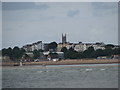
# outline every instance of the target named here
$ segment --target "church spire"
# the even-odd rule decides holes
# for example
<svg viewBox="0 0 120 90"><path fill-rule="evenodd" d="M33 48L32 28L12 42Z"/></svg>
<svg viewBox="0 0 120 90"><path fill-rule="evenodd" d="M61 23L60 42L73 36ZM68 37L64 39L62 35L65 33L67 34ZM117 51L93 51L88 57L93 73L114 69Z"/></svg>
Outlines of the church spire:
<svg viewBox="0 0 120 90"><path fill-rule="evenodd" d="M65 44L66 42L66 33L64 36L62 32L62 43Z"/></svg>

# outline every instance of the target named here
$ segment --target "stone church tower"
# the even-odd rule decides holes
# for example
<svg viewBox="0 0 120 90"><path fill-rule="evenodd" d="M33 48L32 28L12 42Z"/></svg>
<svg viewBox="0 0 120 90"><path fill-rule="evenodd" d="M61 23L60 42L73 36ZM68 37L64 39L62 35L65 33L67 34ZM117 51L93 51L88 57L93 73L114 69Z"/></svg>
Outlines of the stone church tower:
<svg viewBox="0 0 120 90"><path fill-rule="evenodd" d="M62 33L62 44L63 44L67 43L66 38L66 33L64 36Z"/></svg>

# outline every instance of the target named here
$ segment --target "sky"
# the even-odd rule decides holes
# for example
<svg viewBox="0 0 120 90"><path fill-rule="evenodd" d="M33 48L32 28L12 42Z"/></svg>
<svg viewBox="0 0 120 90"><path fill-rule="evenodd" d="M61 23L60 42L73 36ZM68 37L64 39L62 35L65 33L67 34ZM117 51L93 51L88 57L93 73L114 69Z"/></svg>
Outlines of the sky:
<svg viewBox="0 0 120 90"><path fill-rule="evenodd" d="M116 2L2 2L2 48L5 48L17 46L21 47L24 45L33 43L39 41L43 41L43 43L50 42L54 41L58 43L61 42L61 37L62 33L67 34L67 41L69 42L78 43L76 42L90 43L101 42L113 44L118 44L118 3Z"/></svg>

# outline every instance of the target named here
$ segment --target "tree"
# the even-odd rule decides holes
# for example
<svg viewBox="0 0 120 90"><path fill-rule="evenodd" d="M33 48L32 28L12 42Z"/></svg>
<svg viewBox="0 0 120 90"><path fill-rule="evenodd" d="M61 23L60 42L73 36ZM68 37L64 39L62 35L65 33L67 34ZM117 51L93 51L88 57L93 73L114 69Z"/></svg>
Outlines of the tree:
<svg viewBox="0 0 120 90"><path fill-rule="evenodd" d="M57 43L55 42L51 42L52 43L49 43L48 48L49 49L47 50L52 49L54 52L57 47Z"/></svg>
<svg viewBox="0 0 120 90"><path fill-rule="evenodd" d="M111 48L105 48L107 49L103 50L104 55L106 56L110 56L115 53L113 51Z"/></svg>
<svg viewBox="0 0 120 90"><path fill-rule="evenodd" d="M78 53L79 52L75 51L74 50L72 47L64 53L65 58L68 59L66 58L71 59L77 59L78 57L77 58L78 54Z"/></svg>
<svg viewBox="0 0 120 90"><path fill-rule="evenodd" d="M61 50L61 52L65 52L63 53L67 52L67 48L65 47L64 46Z"/></svg>
<svg viewBox="0 0 120 90"><path fill-rule="evenodd" d="M2 56L7 56L8 54L7 55L7 50L8 49L4 48L2 50Z"/></svg>
<svg viewBox="0 0 120 90"><path fill-rule="evenodd" d="M120 50L115 48L116 49L112 50L114 55L117 55L118 54L118 50Z"/></svg>
<svg viewBox="0 0 120 90"><path fill-rule="evenodd" d="M41 49L37 50L40 52L44 52L45 51Z"/></svg>
<svg viewBox="0 0 120 90"><path fill-rule="evenodd" d="M22 56L21 51L19 47L15 46L12 51L12 55L11 59L13 60L17 60L21 58Z"/></svg>
<svg viewBox="0 0 120 90"><path fill-rule="evenodd" d="M3 50L2 48L2 56L9 56L11 60L12 56L12 48L10 46L8 49L4 48Z"/></svg>
<svg viewBox="0 0 120 90"><path fill-rule="evenodd" d="M20 50L20 57L22 57L25 53L26 52L22 47Z"/></svg>
<svg viewBox="0 0 120 90"><path fill-rule="evenodd" d="M25 54L23 56L24 59L30 59L31 57L29 55Z"/></svg>
<svg viewBox="0 0 120 90"><path fill-rule="evenodd" d="M7 50L7 54L11 59L12 57L12 48L10 46Z"/></svg>
<svg viewBox="0 0 120 90"><path fill-rule="evenodd" d="M39 57L40 57L40 51L34 50L33 52L35 60L36 59Z"/></svg>
<svg viewBox="0 0 120 90"><path fill-rule="evenodd" d="M75 50L71 47L70 49L69 47L69 51L73 51Z"/></svg>
<svg viewBox="0 0 120 90"><path fill-rule="evenodd" d="M67 59L72 59L72 56L73 52L69 50L66 52L65 51L64 57Z"/></svg>
<svg viewBox="0 0 120 90"><path fill-rule="evenodd" d="M99 56L105 56L105 55L102 49L99 49L94 52L94 57L97 58Z"/></svg>
<svg viewBox="0 0 120 90"><path fill-rule="evenodd" d="M88 49L83 52L84 59L85 58L93 58L94 56L94 51L95 51L93 47L89 47Z"/></svg>
<svg viewBox="0 0 120 90"><path fill-rule="evenodd" d="M50 57L53 58L58 58L58 54L56 53L49 53Z"/></svg>
<svg viewBox="0 0 120 90"><path fill-rule="evenodd" d="M119 54L120 56L120 46L117 50L117 54Z"/></svg>
<svg viewBox="0 0 120 90"><path fill-rule="evenodd" d="M111 44L107 44L106 46L105 44L105 48L107 49L111 49L115 46Z"/></svg>
<svg viewBox="0 0 120 90"><path fill-rule="evenodd" d="M9 56L11 60L14 60L12 61L20 59L23 55L25 52L25 50L21 48L21 50L19 47L15 46L13 49L10 47L6 49L7 48L2 49L2 56Z"/></svg>

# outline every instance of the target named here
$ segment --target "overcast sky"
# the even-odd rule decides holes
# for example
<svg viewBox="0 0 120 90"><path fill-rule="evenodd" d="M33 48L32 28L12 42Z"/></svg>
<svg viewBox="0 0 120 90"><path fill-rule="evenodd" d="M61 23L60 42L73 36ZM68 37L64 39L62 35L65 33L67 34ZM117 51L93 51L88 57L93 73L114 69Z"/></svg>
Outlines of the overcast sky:
<svg viewBox="0 0 120 90"><path fill-rule="evenodd" d="M116 2L73 2L56 2L58 3L52 2L47 3L39 2L15 2L3 2L2 5L2 20L3 18L2 25L2 31L3 29L2 36L3 34L2 43L2 47L4 48L17 46L21 47L21 46L39 41L43 41L43 43L48 42L56 41L57 43L61 42L61 34L66 32L67 36L67 41L70 42L90 42L88 43L101 42L114 44L118 44L118 3Z"/></svg>

